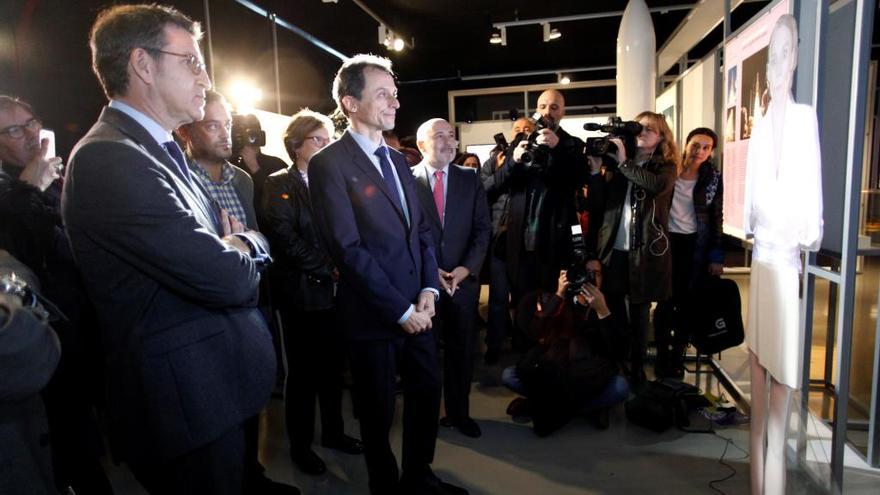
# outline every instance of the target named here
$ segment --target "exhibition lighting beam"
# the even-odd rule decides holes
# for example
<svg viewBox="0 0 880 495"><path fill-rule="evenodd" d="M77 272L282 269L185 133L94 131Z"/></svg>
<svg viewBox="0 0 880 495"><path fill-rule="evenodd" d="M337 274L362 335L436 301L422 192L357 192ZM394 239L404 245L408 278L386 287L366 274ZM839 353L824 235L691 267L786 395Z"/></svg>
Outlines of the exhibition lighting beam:
<svg viewBox="0 0 880 495"><path fill-rule="evenodd" d="M317 47L344 61L348 59L348 57L314 36L300 28L276 16L273 19L276 25L280 26L290 31L306 40ZM264 9L252 2L247 0L233 0L237 3L245 7L259 15L268 18L270 17L270 12Z"/></svg>

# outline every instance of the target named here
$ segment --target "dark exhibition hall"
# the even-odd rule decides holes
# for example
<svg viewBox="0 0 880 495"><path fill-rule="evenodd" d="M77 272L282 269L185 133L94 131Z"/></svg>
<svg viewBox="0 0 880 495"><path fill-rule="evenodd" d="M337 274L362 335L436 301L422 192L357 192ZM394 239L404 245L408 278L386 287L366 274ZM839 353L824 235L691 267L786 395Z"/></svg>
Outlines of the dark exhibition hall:
<svg viewBox="0 0 880 495"><path fill-rule="evenodd" d="M183 0L166 2L1 0L0 22L0 495L277 495L876 494L880 488L880 5L870 0L609 0L605 1L367 0Z"/></svg>

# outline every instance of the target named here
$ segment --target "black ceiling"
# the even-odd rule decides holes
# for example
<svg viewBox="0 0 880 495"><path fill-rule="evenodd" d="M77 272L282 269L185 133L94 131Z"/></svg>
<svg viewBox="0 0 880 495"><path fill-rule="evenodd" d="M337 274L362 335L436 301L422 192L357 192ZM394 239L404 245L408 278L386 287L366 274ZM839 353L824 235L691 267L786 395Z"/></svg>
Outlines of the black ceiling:
<svg viewBox="0 0 880 495"><path fill-rule="evenodd" d="M507 28L508 46L490 45L491 23L621 10L626 8L626 0L588 1L509 0L505 2L482 0L363 0L366 4L403 36L414 39L414 48L391 54L378 44L378 24L350 0L327 3L317 0L252 0L255 4L319 38L347 56L365 51L388 55L394 62L401 84L400 130L405 135L427 116L446 116L446 92L450 89L553 82L555 75L524 78L460 81L459 76L614 65L619 17L554 24L563 38L544 44L539 25ZM66 150L85 130L105 102L89 66L87 31L97 13L109 1L1 0L0 7L0 93L14 93L32 102L47 123L58 130L59 149ZM263 109L275 110L275 83L270 22L232 0L209 0L215 81L222 92L234 77L247 76L264 89ZM278 29L282 111L290 114L304 106L327 112L334 108L328 90L340 60L286 30ZM658 49L687 15L687 9L652 13ZM169 2L197 20L205 21L204 0L178 0ZM733 13L734 28L746 21L768 2L746 2ZM719 27L691 52L689 58L700 58L722 41ZM646 0L649 8L688 5L697 2L684 0ZM612 73L576 73L573 80L611 78Z"/></svg>

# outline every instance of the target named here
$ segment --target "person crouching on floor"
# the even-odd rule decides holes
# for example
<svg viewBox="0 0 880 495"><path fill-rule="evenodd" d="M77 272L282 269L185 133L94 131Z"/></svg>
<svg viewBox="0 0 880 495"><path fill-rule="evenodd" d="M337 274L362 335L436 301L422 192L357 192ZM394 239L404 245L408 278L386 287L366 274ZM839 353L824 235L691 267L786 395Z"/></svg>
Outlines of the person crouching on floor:
<svg viewBox="0 0 880 495"><path fill-rule="evenodd" d="M535 433L543 437L562 427L576 415L582 413L592 417L602 430L608 427L610 408L626 399L629 392L628 382L620 373L617 356L625 347L625 336L610 312L600 289L602 279L601 264L596 258L588 259L581 270L577 268L560 271L556 294L532 292L520 303L518 324L538 339L538 345L527 352L516 366L507 367L502 373L502 382L510 389L524 396L513 400L506 411L513 416L531 416Z"/></svg>

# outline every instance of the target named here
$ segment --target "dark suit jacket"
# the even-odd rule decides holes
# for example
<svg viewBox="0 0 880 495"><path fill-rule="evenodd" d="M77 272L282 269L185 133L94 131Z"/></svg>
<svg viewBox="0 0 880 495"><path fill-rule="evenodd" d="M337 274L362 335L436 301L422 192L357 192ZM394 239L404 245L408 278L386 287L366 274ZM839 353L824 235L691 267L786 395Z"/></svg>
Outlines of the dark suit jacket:
<svg viewBox="0 0 880 495"><path fill-rule="evenodd" d="M106 108L88 134L76 145L70 159L62 202L62 211L75 256L100 318L107 372L112 437L116 455L133 462L162 462L203 446L258 412L268 400L275 381L275 355L266 323L255 307L260 276L255 261L222 242L216 234L206 193L194 183L183 182L172 159L138 122L113 108Z"/></svg>
<svg viewBox="0 0 880 495"><path fill-rule="evenodd" d="M396 322L417 299L423 288L439 288L438 273L428 219L420 206L416 195L414 179L402 154L390 148L390 156L402 185L410 218L410 224L391 198L397 191L388 191L380 173L347 130L341 138L323 149L310 160L309 178L312 207L316 226L341 275L338 291L338 304L348 339L387 339L406 335Z"/></svg>
<svg viewBox="0 0 880 495"><path fill-rule="evenodd" d="M333 264L320 243L313 221L309 190L297 169L292 166L269 176L264 184L262 209L265 217L264 231L272 244L275 262L272 267L273 292L279 296L278 304L292 304L295 309L301 311L313 311L333 308Z"/></svg>
<svg viewBox="0 0 880 495"><path fill-rule="evenodd" d="M461 167L453 164L448 167L447 186L445 208L445 224L442 224L434 202L432 191L427 173L433 173L433 169L425 161L412 168L422 208L430 219L431 233L434 240L434 251L440 268L446 271L451 271L458 266L464 266L470 271L467 282L476 282L488 247L491 230L486 194L476 170Z"/></svg>

